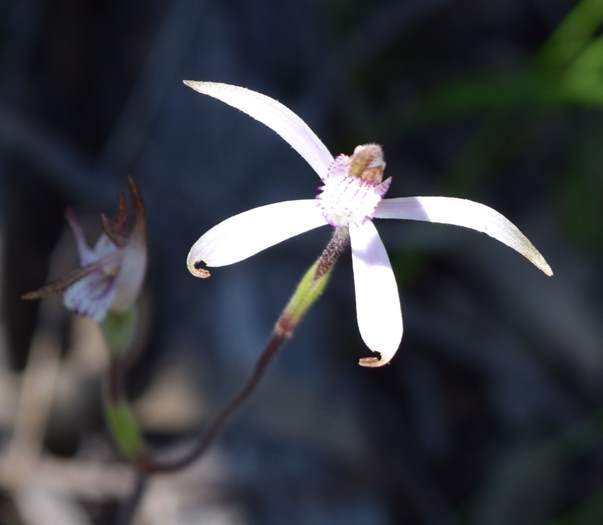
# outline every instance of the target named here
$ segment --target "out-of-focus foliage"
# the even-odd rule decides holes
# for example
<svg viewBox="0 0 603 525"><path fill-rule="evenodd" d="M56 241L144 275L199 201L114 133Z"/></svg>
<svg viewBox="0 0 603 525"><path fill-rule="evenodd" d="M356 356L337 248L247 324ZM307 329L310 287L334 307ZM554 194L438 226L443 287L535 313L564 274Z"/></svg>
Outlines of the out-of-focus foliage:
<svg viewBox="0 0 603 525"><path fill-rule="evenodd" d="M534 105L558 105L573 104L599 107L603 106L603 37L600 32L603 21L603 3L599 0L582 0L567 16L532 59L527 62L519 71L487 74L445 85L427 95L414 118L420 120L438 118L482 110L503 112L523 110Z"/></svg>

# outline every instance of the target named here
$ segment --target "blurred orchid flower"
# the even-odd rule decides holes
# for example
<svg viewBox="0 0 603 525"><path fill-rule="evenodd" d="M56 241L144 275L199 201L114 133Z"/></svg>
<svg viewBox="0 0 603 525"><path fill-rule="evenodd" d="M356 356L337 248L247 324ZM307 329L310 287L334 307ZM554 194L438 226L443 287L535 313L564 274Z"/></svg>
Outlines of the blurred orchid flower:
<svg viewBox="0 0 603 525"><path fill-rule="evenodd" d="M119 208L113 220L101 215L104 231L93 248L88 246L81 227L69 209L66 213L66 217L73 232L78 250L81 266L66 276L45 286L38 290L24 294L23 299L39 299L55 293L63 293L63 300L66 307L80 315L89 317L100 323L105 319L108 311L126 312L135 301L140 291L145 273L147 260L145 218L144 206L137 186L133 179L128 178L129 186L135 217L134 223L129 234L127 233L128 207L123 191L119 195Z"/></svg>
<svg viewBox="0 0 603 525"><path fill-rule="evenodd" d="M361 365L374 367L384 365L391 360L400 345L403 329L401 310L395 277L387 253L373 222L372 218L416 220L457 225L483 232L519 252L549 277L553 272L544 258L520 230L501 214L488 206L465 199L444 197L411 197L383 199L391 183L391 177L383 180L385 164L381 147L375 144L358 145L351 156L340 155L335 158L302 119L276 100L245 88L221 83L193 81L184 81L185 85L200 93L210 96L238 109L272 129L294 148L323 180L315 199L286 201L258 207L229 218L210 229L195 242L188 255L187 264L189 271L199 277L209 277L209 272L201 266L218 267L238 262L284 240L323 225L349 229L351 244L358 327L362 338L370 350L380 355L359 360Z"/></svg>

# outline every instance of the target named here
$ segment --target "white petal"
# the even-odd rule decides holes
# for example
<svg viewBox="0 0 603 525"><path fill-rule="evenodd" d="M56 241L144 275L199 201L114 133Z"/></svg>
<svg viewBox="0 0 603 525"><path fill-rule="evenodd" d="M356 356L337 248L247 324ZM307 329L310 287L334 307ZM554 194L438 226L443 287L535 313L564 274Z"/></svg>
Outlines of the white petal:
<svg viewBox="0 0 603 525"><path fill-rule="evenodd" d="M373 216L377 218L387 218L417 220L461 226L485 233L517 251L525 257L548 276L554 275L552 270L544 258L523 233L519 229L500 213L486 205L465 199L445 197L408 197L382 200Z"/></svg>
<svg viewBox="0 0 603 525"><path fill-rule="evenodd" d="M103 233L99 238L93 249L95 261L96 260L100 259L120 250L110 239L107 235Z"/></svg>
<svg viewBox="0 0 603 525"><path fill-rule="evenodd" d="M123 249L119 272L116 278L116 293L111 305L111 310L126 311L137 299L143 284L147 265L147 249L145 215L145 210L138 186L130 176L128 182L135 214L135 222L132 230Z"/></svg>
<svg viewBox="0 0 603 525"><path fill-rule="evenodd" d="M360 226L350 225L350 231L358 326L363 340L372 351L380 353L380 358L372 357L361 359L359 365L377 367L388 363L393 357L400 345L403 330L401 310L396 280L385 248L372 221L367 221Z"/></svg>
<svg viewBox="0 0 603 525"><path fill-rule="evenodd" d="M184 84L198 92L215 98L231 106L236 108L269 127L279 135L288 143L305 159L321 178L325 178L329 166L334 159L324 144L314 133L303 120L281 103L267 96L243 87L220 83L184 80Z"/></svg>
<svg viewBox="0 0 603 525"><path fill-rule="evenodd" d="M123 311L127 310L137 299L143 284L147 262L146 243L144 238L140 239L132 236L123 251L123 255L116 280L116 294L111 305L111 310Z"/></svg>
<svg viewBox="0 0 603 525"><path fill-rule="evenodd" d="M304 232L326 224L328 224L315 199L280 202L258 207L228 218L205 233L192 247L187 258L188 269L195 275L205 277L206 271L194 267L202 262L211 267L225 266L245 259L267 248Z"/></svg>
<svg viewBox="0 0 603 525"><path fill-rule="evenodd" d="M81 315L89 317L98 322L102 322L112 302L116 292L115 277L107 274L101 270L97 270L87 275L73 284L65 291L63 299L65 307Z"/></svg>

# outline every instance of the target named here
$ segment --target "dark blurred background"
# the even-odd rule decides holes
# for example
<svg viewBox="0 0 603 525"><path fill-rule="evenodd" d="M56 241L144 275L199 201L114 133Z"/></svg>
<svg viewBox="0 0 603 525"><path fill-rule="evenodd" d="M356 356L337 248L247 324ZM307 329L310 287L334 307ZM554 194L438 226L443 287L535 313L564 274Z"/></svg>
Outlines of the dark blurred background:
<svg viewBox="0 0 603 525"><path fill-rule="evenodd" d="M0 3L0 193L2 201L2 348L0 365L0 524L109 524L132 481L104 432L100 403L101 379L107 361L95 324L69 315L57 299L25 304L19 296L78 265L63 213L73 206L92 241L100 232L99 212L112 213L129 174L139 183L147 207L150 255L138 356L127 383L150 440L159 447L178 447L223 404L247 376L294 284L330 238L326 228L305 234L233 266L215 270L208 281L195 280L185 269L186 252L202 232L230 215L261 204L316 195L318 179L305 162L271 131L240 113L182 86L182 79L223 81L248 87L277 98L302 116L336 155L368 141L383 144L393 184L388 196L443 195L470 198L497 208L523 230L543 253L556 273L550 280L509 249L482 235L448 226L388 221L378 223L397 273L405 324L402 347L390 367L374 370L357 367L357 359L367 354L356 327L350 260L344 256L327 290L273 366L257 394L200 465L153 481L143 504L140 524L510 524L597 525L603 522L603 278L603 2L555 0L484 2L461 0L215 2L199 0L123 2L5 0Z"/></svg>

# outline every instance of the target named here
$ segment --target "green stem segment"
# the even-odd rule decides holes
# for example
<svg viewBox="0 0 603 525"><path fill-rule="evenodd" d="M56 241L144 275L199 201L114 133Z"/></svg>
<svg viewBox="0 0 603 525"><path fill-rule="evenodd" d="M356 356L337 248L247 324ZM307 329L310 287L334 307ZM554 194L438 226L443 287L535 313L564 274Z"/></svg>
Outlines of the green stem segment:
<svg viewBox="0 0 603 525"><path fill-rule="evenodd" d="M127 310L121 312L110 310L101 325L101 329L112 358L118 358L123 359L127 358L129 349L130 349L136 333L137 319L137 313L134 305Z"/></svg>
<svg viewBox="0 0 603 525"><path fill-rule="evenodd" d="M135 337L137 318L135 307L133 305L129 310L122 312L109 311L106 318L101 324L102 333L110 352L110 362L104 398L104 407L106 420L113 439L122 455L133 463L138 463L146 454L146 448L141 431L133 411L126 398L124 384L128 361L128 352Z"/></svg>
<svg viewBox="0 0 603 525"><path fill-rule="evenodd" d="M293 295L275 325L275 332L281 334L285 337L290 337L305 314L323 292L328 282L335 263L348 244L349 238L348 228L338 228L327 246L315 263L309 268L299 283Z"/></svg>
<svg viewBox="0 0 603 525"><path fill-rule="evenodd" d="M105 413L109 429L114 440L123 456L130 461L137 463L144 455L145 447L139 427L132 410L128 403L123 401L116 403L105 401Z"/></svg>

